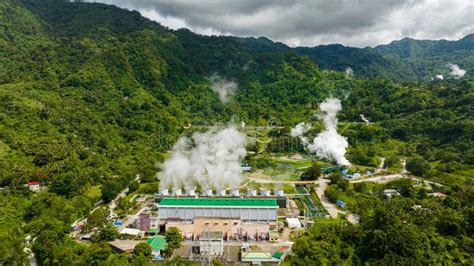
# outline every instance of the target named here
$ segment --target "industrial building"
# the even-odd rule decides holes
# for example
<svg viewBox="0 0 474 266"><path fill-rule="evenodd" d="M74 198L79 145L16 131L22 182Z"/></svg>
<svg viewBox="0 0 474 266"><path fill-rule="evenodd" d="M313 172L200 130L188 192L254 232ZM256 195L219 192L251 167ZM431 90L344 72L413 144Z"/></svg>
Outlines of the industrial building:
<svg viewBox="0 0 474 266"><path fill-rule="evenodd" d="M159 204L163 199L168 198L188 198L192 199L197 198L212 198L235 199L275 199L277 203L280 208L287 208L288 199L283 190L279 189L274 190L273 193L268 189L262 188L259 194L256 189L252 188L247 188L247 192L241 194L240 189L236 188L229 191L225 189L219 189L214 192L212 189L205 189L199 195L196 191L196 188L192 187L188 187L184 189L184 193L182 189L176 189L171 192L167 189L160 189L159 193L155 193L155 203Z"/></svg>
<svg viewBox="0 0 474 266"><path fill-rule="evenodd" d="M277 211L279 207L276 199L271 198L267 199L237 198L163 198L157 206L160 222L171 220L176 221L192 221L197 217L220 218L239 219L245 222L276 222L277 218Z"/></svg>

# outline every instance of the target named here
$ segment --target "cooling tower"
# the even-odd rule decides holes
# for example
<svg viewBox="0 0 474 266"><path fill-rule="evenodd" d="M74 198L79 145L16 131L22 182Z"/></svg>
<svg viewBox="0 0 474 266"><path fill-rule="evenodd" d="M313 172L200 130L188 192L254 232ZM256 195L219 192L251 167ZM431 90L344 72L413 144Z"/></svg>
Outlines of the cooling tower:
<svg viewBox="0 0 474 266"><path fill-rule="evenodd" d="M195 190L195 188L193 187L189 188L184 189L186 190L186 195L190 196L194 196L196 195Z"/></svg>
<svg viewBox="0 0 474 266"><path fill-rule="evenodd" d="M266 197L270 196L271 194L269 189L262 188L261 190L260 188L260 195Z"/></svg>
<svg viewBox="0 0 474 266"><path fill-rule="evenodd" d="M162 189L161 188L159 194L162 196L168 196L169 194L169 190L166 188Z"/></svg>
<svg viewBox="0 0 474 266"><path fill-rule="evenodd" d="M226 194L226 190L224 189L218 189L217 191L217 195L220 196L225 196Z"/></svg>
<svg viewBox="0 0 474 266"><path fill-rule="evenodd" d="M247 196L257 196L257 190L252 188L248 188L247 191Z"/></svg>
<svg viewBox="0 0 474 266"><path fill-rule="evenodd" d="M274 195L278 197L283 197L285 195L283 190L279 189L275 189L277 190L274 190Z"/></svg>
<svg viewBox="0 0 474 266"><path fill-rule="evenodd" d="M176 189L174 190L173 191L173 195L176 196L181 196L182 194L182 189Z"/></svg>
<svg viewBox="0 0 474 266"><path fill-rule="evenodd" d="M231 190L231 195L235 197L239 197L240 195L240 193L239 188L235 188Z"/></svg>
<svg viewBox="0 0 474 266"><path fill-rule="evenodd" d="M213 196L213 192L212 189L208 189L204 190L204 196L208 196L209 197Z"/></svg>

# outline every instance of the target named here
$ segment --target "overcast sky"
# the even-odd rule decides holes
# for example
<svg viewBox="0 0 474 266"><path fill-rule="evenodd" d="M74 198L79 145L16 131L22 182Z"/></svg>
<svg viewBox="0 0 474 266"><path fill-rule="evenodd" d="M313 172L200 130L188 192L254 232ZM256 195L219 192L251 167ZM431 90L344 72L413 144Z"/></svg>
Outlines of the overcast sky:
<svg viewBox="0 0 474 266"><path fill-rule="evenodd" d="M474 33L474 0L285 0L88 0L112 4L129 9L138 11L143 15L173 29L188 28L197 33L209 35L264 36L276 41L281 41L290 46L314 46L322 44L335 43L358 47L371 46L388 43L393 40L409 37L420 39L458 39L470 33Z"/></svg>

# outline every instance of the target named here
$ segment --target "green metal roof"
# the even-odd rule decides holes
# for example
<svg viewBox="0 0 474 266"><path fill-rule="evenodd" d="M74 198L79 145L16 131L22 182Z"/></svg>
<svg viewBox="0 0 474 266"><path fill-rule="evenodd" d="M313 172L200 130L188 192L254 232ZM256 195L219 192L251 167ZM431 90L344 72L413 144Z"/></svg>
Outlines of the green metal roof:
<svg viewBox="0 0 474 266"><path fill-rule="evenodd" d="M259 252L255 251L255 252L250 251L242 254L242 259L251 260L260 260L271 259L272 257L270 253L266 252Z"/></svg>
<svg viewBox="0 0 474 266"><path fill-rule="evenodd" d="M237 207L241 206L264 207L278 207L276 199L247 199L223 198L163 198L160 202L160 206L233 206Z"/></svg>
<svg viewBox="0 0 474 266"><path fill-rule="evenodd" d="M281 257L282 257L284 253L280 252L275 252L277 253L274 253L272 257L277 259L281 259Z"/></svg>
<svg viewBox="0 0 474 266"><path fill-rule="evenodd" d="M153 250L163 250L165 249L167 244L166 239L165 237L161 236L156 236L152 238L149 238L146 242L150 245Z"/></svg>

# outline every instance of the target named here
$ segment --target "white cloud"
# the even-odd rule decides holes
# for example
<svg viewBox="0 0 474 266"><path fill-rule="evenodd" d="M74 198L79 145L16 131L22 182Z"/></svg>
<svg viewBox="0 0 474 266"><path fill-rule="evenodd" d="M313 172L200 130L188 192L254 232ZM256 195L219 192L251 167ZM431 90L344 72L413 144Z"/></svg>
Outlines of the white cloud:
<svg viewBox="0 0 474 266"><path fill-rule="evenodd" d="M409 37L420 39L458 39L474 31L474 1L468 0L361 0L357 1L335 0L330 1L318 0L242 0L238 1L230 0L196 1L120 0L98 0L98 2L113 3L119 6L131 9L136 9L144 15L173 29L185 27L201 34L214 35L265 36L276 41L281 41L291 46L313 46L321 44L336 43L360 47L388 43L393 40Z"/></svg>

